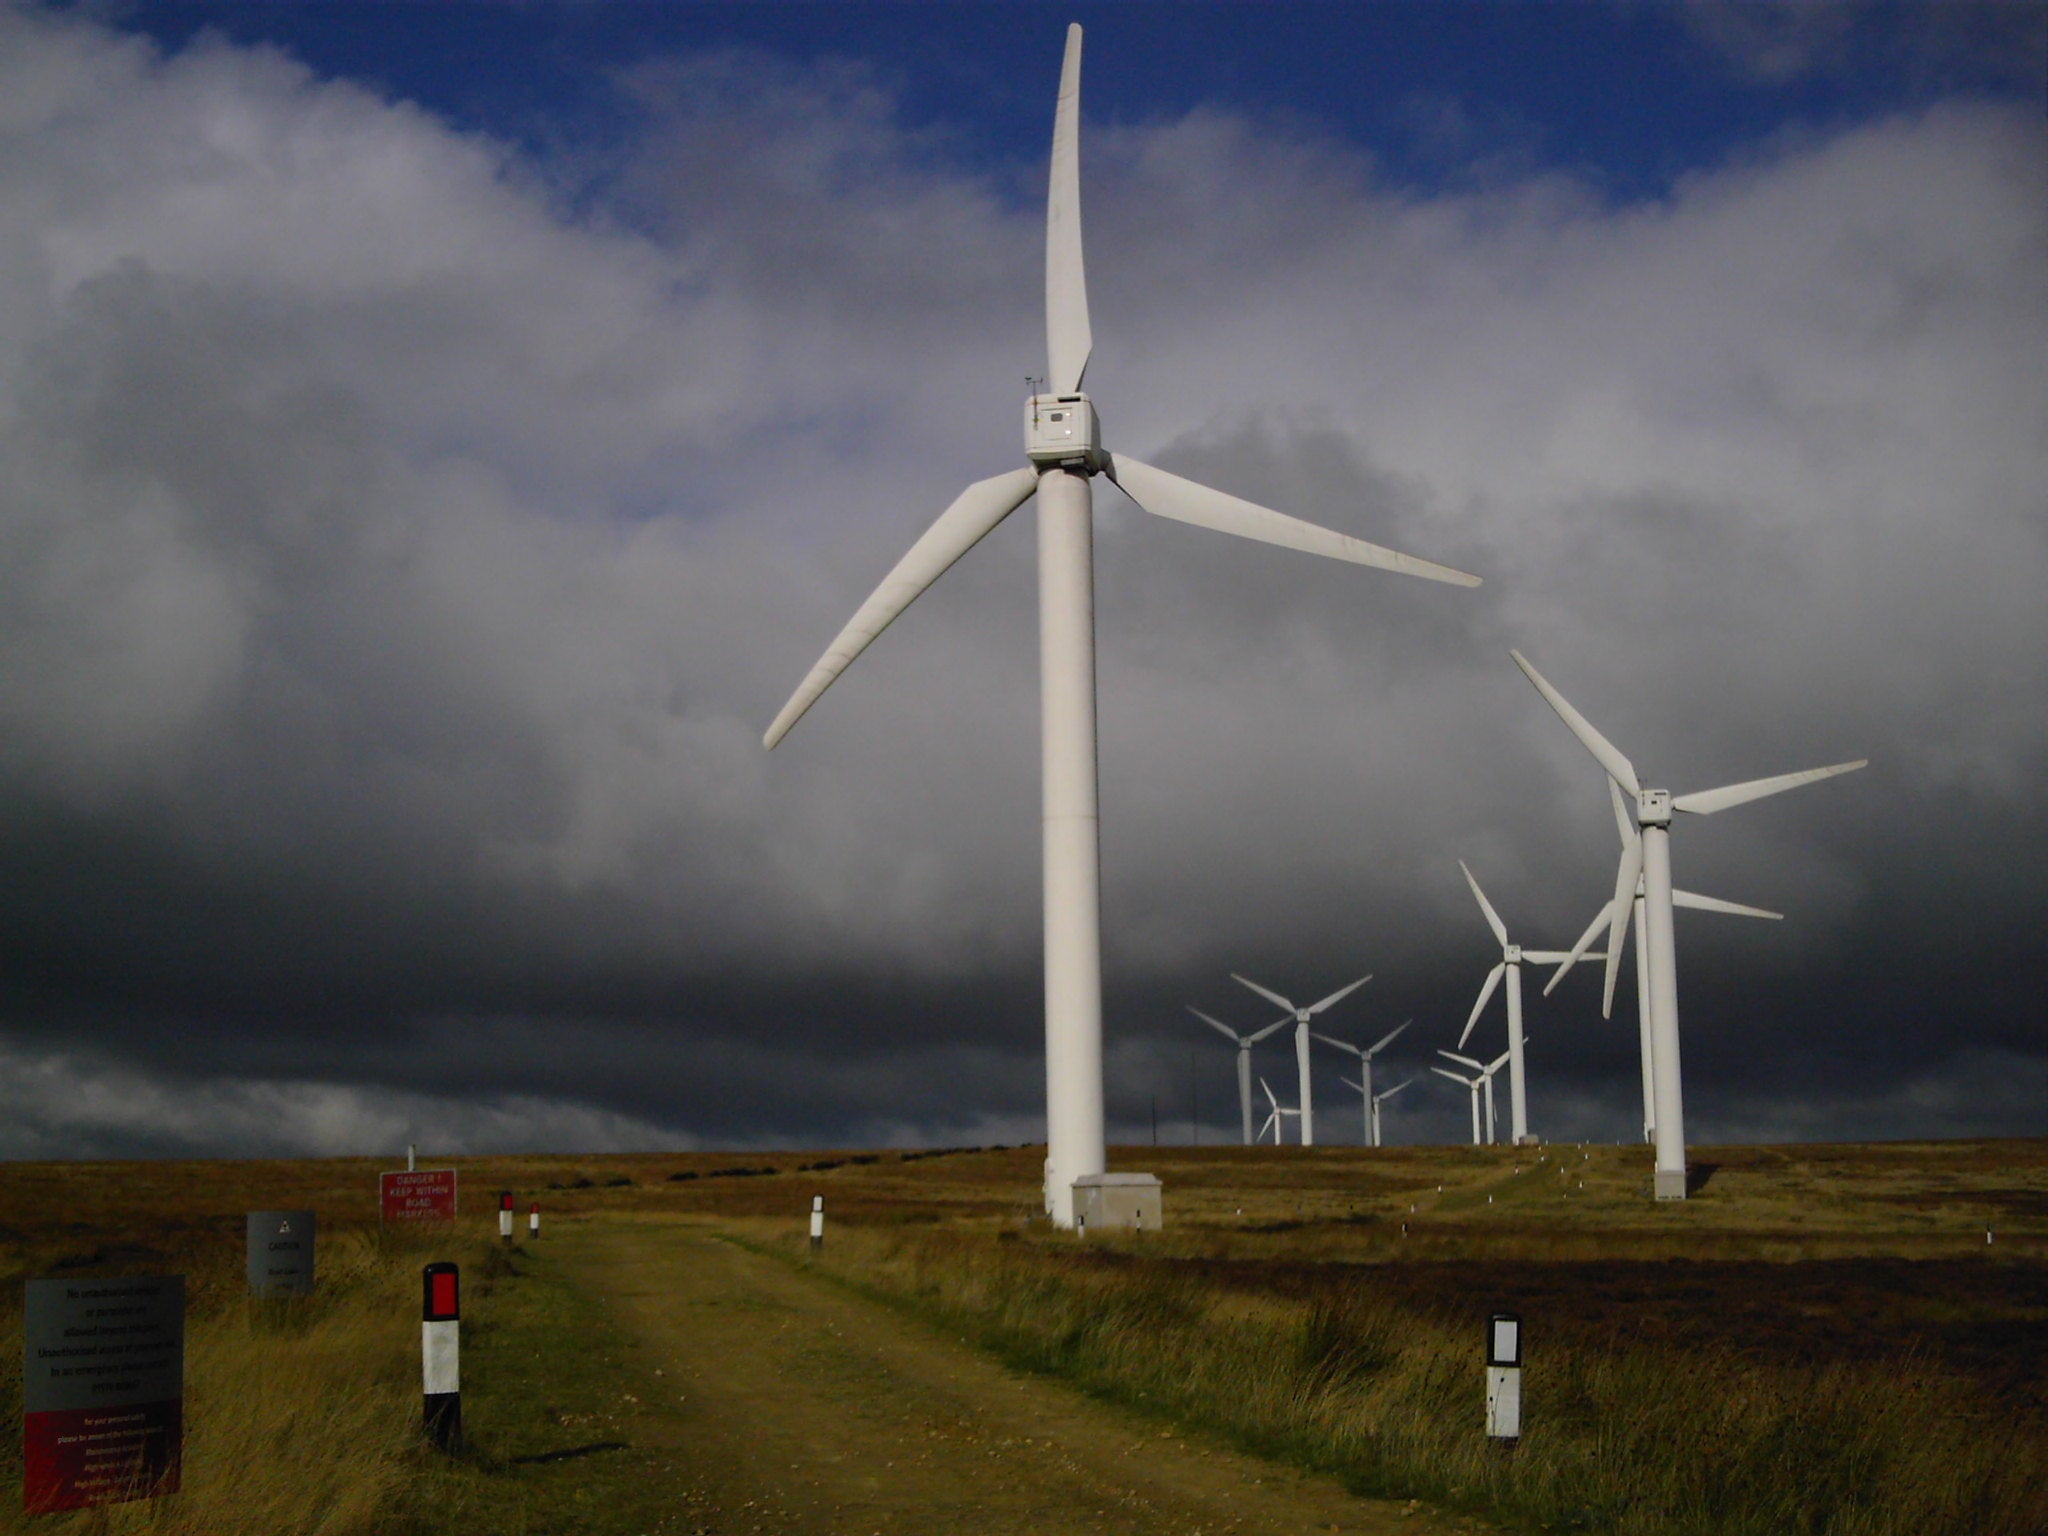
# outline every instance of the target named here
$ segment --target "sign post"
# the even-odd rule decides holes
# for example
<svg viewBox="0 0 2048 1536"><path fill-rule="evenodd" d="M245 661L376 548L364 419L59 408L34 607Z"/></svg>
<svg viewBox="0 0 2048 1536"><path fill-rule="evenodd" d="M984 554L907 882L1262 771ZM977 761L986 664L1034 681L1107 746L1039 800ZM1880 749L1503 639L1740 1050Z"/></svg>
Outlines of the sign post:
<svg viewBox="0 0 2048 1536"><path fill-rule="evenodd" d="M529 1216L529 1239L537 1239L540 1232L540 1207L538 1201L533 1201L530 1207Z"/></svg>
<svg viewBox="0 0 2048 1536"><path fill-rule="evenodd" d="M382 1220L387 1224L453 1222L457 1213L457 1183L455 1169L386 1172L380 1175L380 1203Z"/></svg>
<svg viewBox="0 0 2048 1536"><path fill-rule="evenodd" d="M181 1473L184 1282L182 1275L115 1279L29 1280L24 1293L24 1491L26 1512L36 1514L141 1499L178 1491Z"/></svg>
<svg viewBox="0 0 2048 1536"><path fill-rule="evenodd" d="M1500 1313L1490 1318L1487 1376L1487 1434L1505 1449L1512 1449L1518 1440L1520 1431L1521 1367L1520 1319L1516 1314Z"/></svg>
<svg viewBox="0 0 2048 1536"><path fill-rule="evenodd" d="M515 1203L513 1193L504 1190L500 1196L499 1221L499 1234L502 1240L509 1243L514 1239L514 1215Z"/></svg>
<svg viewBox="0 0 2048 1536"><path fill-rule="evenodd" d="M310 1295L315 1290L315 1252L316 1218L312 1211L272 1211L247 1213L247 1282L252 1295Z"/></svg>
<svg viewBox="0 0 2048 1536"><path fill-rule="evenodd" d="M822 1245L824 1229L824 1202L822 1194L814 1197L810 1220L810 1248L814 1252L820 1249Z"/></svg>
<svg viewBox="0 0 2048 1536"><path fill-rule="evenodd" d="M461 1439L459 1348L459 1267L452 1262L429 1263L423 1270L422 1356L423 1360L423 1421L426 1434L443 1452L458 1449Z"/></svg>

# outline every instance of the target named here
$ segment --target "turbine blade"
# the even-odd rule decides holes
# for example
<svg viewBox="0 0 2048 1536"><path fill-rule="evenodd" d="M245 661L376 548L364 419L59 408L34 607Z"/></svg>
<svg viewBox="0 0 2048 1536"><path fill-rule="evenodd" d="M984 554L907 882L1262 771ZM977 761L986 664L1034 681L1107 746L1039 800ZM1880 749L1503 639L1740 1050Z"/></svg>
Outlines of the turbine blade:
<svg viewBox="0 0 2048 1536"><path fill-rule="evenodd" d="M1498 1072L1500 1068L1507 1064L1512 1054L1511 1050L1504 1053L1484 1069L1485 1075L1490 1077Z"/></svg>
<svg viewBox="0 0 2048 1536"><path fill-rule="evenodd" d="M1477 586L1480 578L1315 525L1166 472L1119 453L1109 463L1109 476L1146 512L1206 528L1305 552L1462 586Z"/></svg>
<svg viewBox="0 0 2048 1536"><path fill-rule="evenodd" d="M1364 1089L1362 1083L1346 1078L1340 1077L1339 1081L1341 1086L1348 1087L1363 1093Z"/></svg>
<svg viewBox="0 0 2048 1536"><path fill-rule="evenodd" d="M1311 1030L1312 1037L1325 1043L1355 1055L1362 1057L1370 1053L1362 1052L1360 1047L1337 1038L1324 1035L1317 1031Z"/></svg>
<svg viewBox="0 0 2048 1536"><path fill-rule="evenodd" d="M1438 1054L1452 1060L1479 1070L1484 1070L1482 1063L1472 1058L1447 1050L1439 1048Z"/></svg>
<svg viewBox="0 0 2048 1536"><path fill-rule="evenodd" d="M1243 1037L1235 1030L1209 1015L1189 1005L1188 1011L1236 1043L1243 1044Z"/></svg>
<svg viewBox="0 0 2048 1536"><path fill-rule="evenodd" d="M1458 1040L1458 1046L1462 1049L1506 971L1506 961L1496 963L1488 975L1465 1027Z"/></svg>
<svg viewBox="0 0 2048 1536"><path fill-rule="evenodd" d="M1694 814L1710 814L1758 799L1861 768L1868 764L1865 759L1771 777L1675 797L1672 802L1673 809Z"/></svg>
<svg viewBox="0 0 2048 1536"><path fill-rule="evenodd" d="M1465 862L1460 859L1459 864L1478 902L1487 921L1499 943L1506 947L1508 941L1507 931L1503 922L1484 894Z"/></svg>
<svg viewBox="0 0 2048 1536"><path fill-rule="evenodd" d="M1609 787L1613 810L1620 838L1624 847L1640 839L1641 833L1634 816L1629 811L1620 786L1610 776Z"/></svg>
<svg viewBox="0 0 2048 1536"><path fill-rule="evenodd" d="M1588 952L1593 942L1607 927L1613 915L1613 910L1610 904L1601 908L1544 989L1544 995L1548 996L1577 961Z"/></svg>
<svg viewBox="0 0 2048 1536"><path fill-rule="evenodd" d="M1466 1078L1445 1068L1431 1067L1429 1070L1471 1089L1477 1088L1477 1084L1474 1080Z"/></svg>
<svg viewBox="0 0 2048 1536"><path fill-rule="evenodd" d="M1291 1018L1295 1011L1294 1006L1285 998L1237 973L1231 973L1232 978L1255 993L1287 1011Z"/></svg>
<svg viewBox="0 0 2048 1536"><path fill-rule="evenodd" d="M1254 1044L1272 1034L1276 1031L1293 1023L1293 1019L1291 1015L1275 1022L1253 1033L1247 1037L1248 1041Z"/></svg>
<svg viewBox="0 0 2048 1536"><path fill-rule="evenodd" d="M1369 1050L1362 1053L1365 1058L1370 1058L1375 1055L1412 1024L1413 1019L1405 1020L1386 1035Z"/></svg>
<svg viewBox="0 0 2048 1536"><path fill-rule="evenodd" d="M1262 1089L1277 1114L1278 1106L1277 1099L1266 1080L1262 1076L1259 1080Z"/></svg>
<svg viewBox="0 0 2048 1536"><path fill-rule="evenodd" d="M1047 226L1046 299L1049 386L1056 395L1077 393L1092 349L1084 273L1079 190L1079 110L1082 28L1075 22L1068 30L1056 108L1050 172Z"/></svg>
<svg viewBox="0 0 2048 1536"><path fill-rule="evenodd" d="M1036 470L1021 468L969 485L918 539L837 636L764 734L764 746L772 750L802 715L868 645L930 585L1031 495L1037 485Z"/></svg>
<svg viewBox="0 0 2048 1536"><path fill-rule="evenodd" d="M1732 915L1738 915L1773 920L1782 920L1784 914L1778 912L1675 889L1672 894L1673 906Z"/></svg>
<svg viewBox="0 0 2048 1536"><path fill-rule="evenodd" d="M1614 780L1631 795L1640 795L1641 785L1630 761L1603 736L1517 651L1511 650L1511 657L1576 736Z"/></svg>
<svg viewBox="0 0 2048 1536"><path fill-rule="evenodd" d="M1377 1103L1392 1096L1413 1083L1416 1079L1412 1077L1374 1096L1374 1102Z"/></svg>
<svg viewBox="0 0 2048 1536"><path fill-rule="evenodd" d="M1575 960L1575 956L1568 952L1530 950L1526 949L1521 952L1524 962L1536 964L1561 964Z"/></svg>
<svg viewBox="0 0 2048 1536"><path fill-rule="evenodd" d="M1603 1017L1611 1017L1611 1008L1637 884L1642 874L1644 855L1642 844L1640 839L1625 850L1618 865L1615 892L1610 909L1611 915L1603 1003Z"/></svg>
<svg viewBox="0 0 2048 1536"><path fill-rule="evenodd" d="M1312 1015L1322 1012L1372 979L1371 973L1342 988L1309 1007L1306 1011Z"/></svg>

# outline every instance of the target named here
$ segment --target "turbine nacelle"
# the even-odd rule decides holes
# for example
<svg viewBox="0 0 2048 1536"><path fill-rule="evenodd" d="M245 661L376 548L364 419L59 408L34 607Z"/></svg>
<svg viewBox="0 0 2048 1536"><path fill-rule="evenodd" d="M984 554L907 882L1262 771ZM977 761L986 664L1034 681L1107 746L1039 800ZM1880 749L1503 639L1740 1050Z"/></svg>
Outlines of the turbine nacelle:
<svg viewBox="0 0 2048 1536"><path fill-rule="evenodd" d="M1639 827L1667 827L1671 824L1673 815L1673 803L1669 791L1661 789L1641 789L1637 795L1636 819Z"/></svg>
<svg viewBox="0 0 2048 1536"><path fill-rule="evenodd" d="M1102 449L1099 418L1088 395L1079 392L1070 394L1036 394L1028 400L1025 416L1026 456L1038 469L1062 468L1087 476L1107 470L1110 466L1109 455Z"/></svg>

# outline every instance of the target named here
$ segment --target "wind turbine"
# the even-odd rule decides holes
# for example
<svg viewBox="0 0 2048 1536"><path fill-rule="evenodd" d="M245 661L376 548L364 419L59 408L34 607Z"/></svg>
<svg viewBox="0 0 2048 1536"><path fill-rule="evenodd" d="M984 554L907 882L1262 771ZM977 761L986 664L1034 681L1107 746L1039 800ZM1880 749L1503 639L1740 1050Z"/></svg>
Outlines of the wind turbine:
<svg viewBox="0 0 2048 1536"><path fill-rule="evenodd" d="M1673 812L1708 815L1865 766L1867 758L1673 797L1666 789L1644 788L1631 762L1589 723L1518 651L1510 651L1514 661L1619 788L1634 798L1638 841L1625 844L1608 912L1607 998L1610 1006L1622 945L1639 882L1644 904L1644 924L1639 946L1647 964L1655 1127L1655 1199L1685 1199L1686 1171L1673 926L1674 896L1670 866L1669 833Z"/></svg>
<svg viewBox="0 0 2048 1536"><path fill-rule="evenodd" d="M1302 1145L1314 1146L1314 1121L1310 1069L1310 1019L1331 1006L1371 979L1370 973L1309 1007L1298 1007L1282 996L1237 973L1232 973L1233 979L1286 1011L1296 1023L1295 1039L1298 1073Z"/></svg>
<svg viewBox="0 0 2048 1536"><path fill-rule="evenodd" d="M1371 1128L1375 1118L1371 1113L1373 1070L1372 1066L1373 1058L1412 1023L1412 1019L1403 1022L1368 1049L1311 1030L1314 1037L1358 1057L1361 1062L1361 1083L1354 1084L1342 1079L1348 1086L1359 1087L1367 1107L1367 1143L1376 1147L1379 1143Z"/></svg>
<svg viewBox="0 0 2048 1536"><path fill-rule="evenodd" d="M1446 1068L1432 1066L1429 1070L1468 1088L1471 1097L1472 1141L1475 1146L1482 1144L1480 1111L1480 1094L1483 1084L1489 1082L1483 1075L1469 1079Z"/></svg>
<svg viewBox="0 0 2048 1536"><path fill-rule="evenodd" d="M1485 1098L1485 1144L1494 1144L1497 1138L1497 1127L1493 1081L1500 1068L1509 1062L1511 1053L1505 1052L1491 1063L1485 1063L1441 1048L1437 1053L1479 1072L1478 1085L1483 1087Z"/></svg>
<svg viewBox="0 0 2048 1536"><path fill-rule="evenodd" d="M1047 392L1031 396L1024 413L1026 465L969 485L915 543L841 631L763 736L770 750L837 677L915 598L1035 492L1039 509L1045 987L1047 1050L1047 1206L1057 1227L1073 1226L1073 1182L1104 1171L1098 815L1092 557L1091 476L1106 473L1143 511L1292 549L1460 585L1477 585L1478 578L1321 528L1103 449L1099 421L1081 382L1092 348L1082 252L1078 165L1081 28L1069 25L1056 107L1048 195L1046 282Z"/></svg>
<svg viewBox="0 0 2048 1536"><path fill-rule="evenodd" d="M1369 1078L1362 1082L1340 1077L1341 1085L1359 1090L1361 1094L1365 1144L1378 1149L1382 1144L1380 1104L1415 1081L1412 1076L1394 1087L1375 1094L1370 1091Z"/></svg>
<svg viewBox="0 0 2048 1536"><path fill-rule="evenodd" d="M1300 1118L1302 1110L1282 1107L1266 1081L1262 1076L1258 1081L1269 1102L1271 1112L1258 1131L1258 1139L1263 1140L1268 1129L1273 1130L1275 1146L1284 1144L1284 1120L1289 1117Z"/></svg>
<svg viewBox="0 0 2048 1536"><path fill-rule="evenodd" d="M1253 1102L1251 1092L1250 1051L1256 1043L1285 1026L1288 1021L1284 1018L1250 1034L1242 1034L1209 1015L1190 1006L1188 1011L1234 1041L1238 1047L1237 1074L1240 1092L1243 1144L1247 1146L1254 1144L1252 1121Z"/></svg>
<svg viewBox="0 0 2048 1536"><path fill-rule="evenodd" d="M1502 947L1502 956L1489 973L1457 1044L1462 1049L1502 978L1506 977L1511 1136L1512 1143L1519 1146L1532 1139L1528 1132L1522 1022L1521 964L1526 960L1541 964L1568 962L1569 952L1527 950L1509 942L1506 926L1486 897L1468 867L1460 859L1459 864L1488 923Z"/></svg>
<svg viewBox="0 0 2048 1536"><path fill-rule="evenodd" d="M1632 907L1643 1110L1643 1141L1652 1143L1655 1133L1654 1044L1652 1039L1649 976L1644 939L1644 881L1639 872ZM1672 906L1779 921L1784 914L1673 888ZM1610 778L1607 783L1621 841L1623 862L1641 870L1640 833L1617 784ZM1614 908L1604 903L1583 935L1543 989L1548 996L1599 935L1610 927ZM1613 994L1612 971L1603 1005L1603 1017L1611 1017Z"/></svg>

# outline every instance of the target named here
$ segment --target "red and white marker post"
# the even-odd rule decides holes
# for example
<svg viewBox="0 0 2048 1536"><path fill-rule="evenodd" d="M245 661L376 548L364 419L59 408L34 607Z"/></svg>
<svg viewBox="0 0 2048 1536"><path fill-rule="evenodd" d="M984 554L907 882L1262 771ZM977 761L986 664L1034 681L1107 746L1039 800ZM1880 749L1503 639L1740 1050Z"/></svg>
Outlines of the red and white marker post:
<svg viewBox="0 0 2048 1536"><path fill-rule="evenodd" d="M427 1436L443 1451L455 1451L461 1443L459 1344L459 1268L455 1263L441 1262L427 1265L423 1271L423 1307L422 1340L424 1403L423 1420Z"/></svg>
<svg viewBox="0 0 2048 1536"><path fill-rule="evenodd" d="M814 1252L821 1248L824 1234L824 1200L822 1195L816 1195L814 1199L810 1219L810 1248Z"/></svg>
<svg viewBox="0 0 2048 1536"><path fill-rule="evenodd" d="M540 1204L536 1201L531 1204L529 1214L529 1239L537 1239L540 1231Z"/></svg>
<svg viewBox="0 0 2048 1536"><path fill-rule="evenodd" d="M512 1241L514 1233L514 1222L515 1202L513 1194L505 1190L500 1197L499 1227L501 1239L507 1242Z"/></svg>

